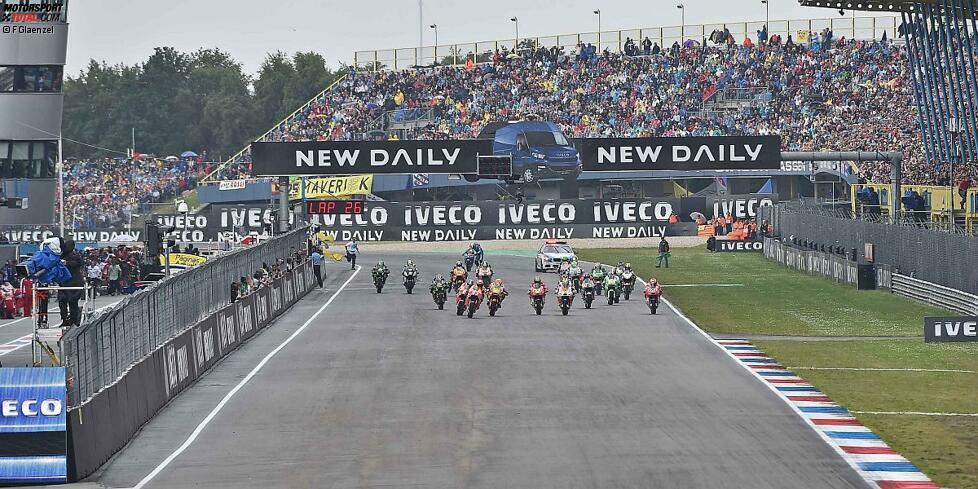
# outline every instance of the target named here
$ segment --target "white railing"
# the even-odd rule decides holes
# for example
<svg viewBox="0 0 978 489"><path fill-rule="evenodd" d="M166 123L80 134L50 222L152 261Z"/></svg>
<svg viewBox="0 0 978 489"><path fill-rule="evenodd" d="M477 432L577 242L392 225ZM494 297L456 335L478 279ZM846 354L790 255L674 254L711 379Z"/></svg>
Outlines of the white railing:
<svg viewBox="0 0 978 489"><path fill-rule="evenodd" d="M664 49L676 42L692 39L699 41L707 40L713 31L728 29L738 44L748 37L756 42L756 33L764 27L765 20L754 21L643 28L506 39L431 46L355 51L353 64L356 69L367 70L398 69L437 64L446 65L460 65L471 59L478 63L490 61L493 52L507 50L513 50L515 46L561 47L569 54L579 44L594 44L601 51L622 52L626 41L630 38L641 48L641 43L646 37ZM790 34L796 39L799 32L820 32L829 27L833 32L834 38L880 39L885 32L889 39L896 39L899 22L896 16L876 16L872 17L851 17L787 20L770 20L768 35L780 35L785 41Z"/></svg>

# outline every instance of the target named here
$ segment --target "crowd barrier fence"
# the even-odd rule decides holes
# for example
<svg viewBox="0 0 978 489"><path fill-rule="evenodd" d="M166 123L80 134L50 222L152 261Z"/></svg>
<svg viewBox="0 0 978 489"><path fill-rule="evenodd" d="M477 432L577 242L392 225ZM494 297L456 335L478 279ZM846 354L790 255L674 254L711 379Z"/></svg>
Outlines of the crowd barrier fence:
<svg viewBox="0 0 978 489"><path fill-rule="evenodd" d="M78 327L68 330L63 339L64 356L63 361L68 377L68 402L70 407L82 406L101 390L123 377L132 365L149 355L166 341L207 317L228 303L231 283L251 275L265 263L271 264L280 258L285 258L292 249L302 250L306 242L307 228L301 228L254 246L225 253L212 258L202 265L164 279L102 311Z"/></svg>
<svg viewBox="0 0 978 489"><path fill-rule="evenodd" d="M794 238L832 247L841 247L849 254L855 249L859 259L866 259L865 250L872 249L874 264L886 264L896 273L971 294L978 294L978 267L968 266L978 254L978 238L919 227L908 224L893 224L833 215L816 207L795 203L782 203L777 205L760 208L758 212L759 220L767 220L773 227L774 235Z"/></svg>
<svg viewBox="0 0 978 489"><path fill-rule="evenodd" d="M71 408L67 414L69 454L68 473L71 481L78 481L92 474L130 441L137 431L171 400L227 355L267 326L316 286L312 267L307 260L266 286L259 288L252 294L217 309L166 341L126 368L124 375L106 386L80 406Z"/></svg>

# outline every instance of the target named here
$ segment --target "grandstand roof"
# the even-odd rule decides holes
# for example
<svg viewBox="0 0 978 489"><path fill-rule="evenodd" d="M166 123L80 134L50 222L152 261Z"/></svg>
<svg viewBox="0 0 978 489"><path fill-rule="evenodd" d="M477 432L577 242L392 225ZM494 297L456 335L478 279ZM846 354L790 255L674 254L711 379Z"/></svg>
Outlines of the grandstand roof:
<svg viewBox="0 0 978 489"><path fill-rule="evenodd" d="M943 1L939 0L889 0L853 1L847 0L843 1L835 0L798 0L802 6L815 7L820 7L844 10L873 11L906 12L913 12L918 4L930 4L935 7L942 8ZM964 10L967 8L959 5L958 8Z"/></svg>

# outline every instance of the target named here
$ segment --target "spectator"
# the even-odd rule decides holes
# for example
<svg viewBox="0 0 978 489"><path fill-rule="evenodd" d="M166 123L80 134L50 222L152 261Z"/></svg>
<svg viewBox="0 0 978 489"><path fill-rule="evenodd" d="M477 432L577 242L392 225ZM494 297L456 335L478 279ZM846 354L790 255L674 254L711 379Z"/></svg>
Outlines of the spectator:
<svg viewBox="0 0 978 489"><path fill-rule="evenodd" d="M835 40L830 29L810 34L808 42L781 41L762 27L758 44L748 38L738 47L729 31L715 31L708 45L675 43L664 51L654 42L649 56L631 56L638 51L634 39L629 42L627 55L601 54L590 44L578 44L572 56L542 48L520 57L493 55L493 62L472 66L355 73L270 132L267 141L350 140L367 134L369 124L390 109L401 122L431 116L429 122L407 132L406 137L417 139L460 139L476 137L489 121L522 119L534 114L557 123L568 137L603 137L704 136L761 134L781 135L785 151L903 151L905 182L937 183L939 176L933 165L926 164L918 131L896 107L913 107L906 49L886 41ZM705 93L729 89L758 89L768 101L754 103L734 110L714 112L701 111ZM890 183L888 163L863 163L856 170L860 177L878 183ZM230 178L248 175L249 156L220 170L219 176ZM642 54L649 43L642 41ZM973 171L966 167L959 176Z"/></svg>
<svg viewBox="0 0 978 489"><path fill-rule="evenodd" d="M960 207L964 211L966 203L968 190L972 187L972 182L971 177L967 175L959 181L958 186L958 193L960 197Z"/></svg>
<svg viewBox="0 0 978 489"><path fill-rule="evenodd" d="M117 259L112 259L108 271L108 282L109 284L107 292L110 295L114 296L117 292L121 294L120 283L122 275L122 269Z"/></svg>

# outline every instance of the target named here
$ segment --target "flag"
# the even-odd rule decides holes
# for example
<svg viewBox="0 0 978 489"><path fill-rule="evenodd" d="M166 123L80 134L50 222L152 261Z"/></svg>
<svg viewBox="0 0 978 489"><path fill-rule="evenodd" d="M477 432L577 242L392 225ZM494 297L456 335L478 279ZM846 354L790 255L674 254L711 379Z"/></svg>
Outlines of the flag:
<svg viewBox="0 0 978 489"><path fill-rule="evenodd" d="M412 187L414 188L419 187L423 187L428 185L430 181L429 174L425 173L417 173L412 175Z"/></svg>

